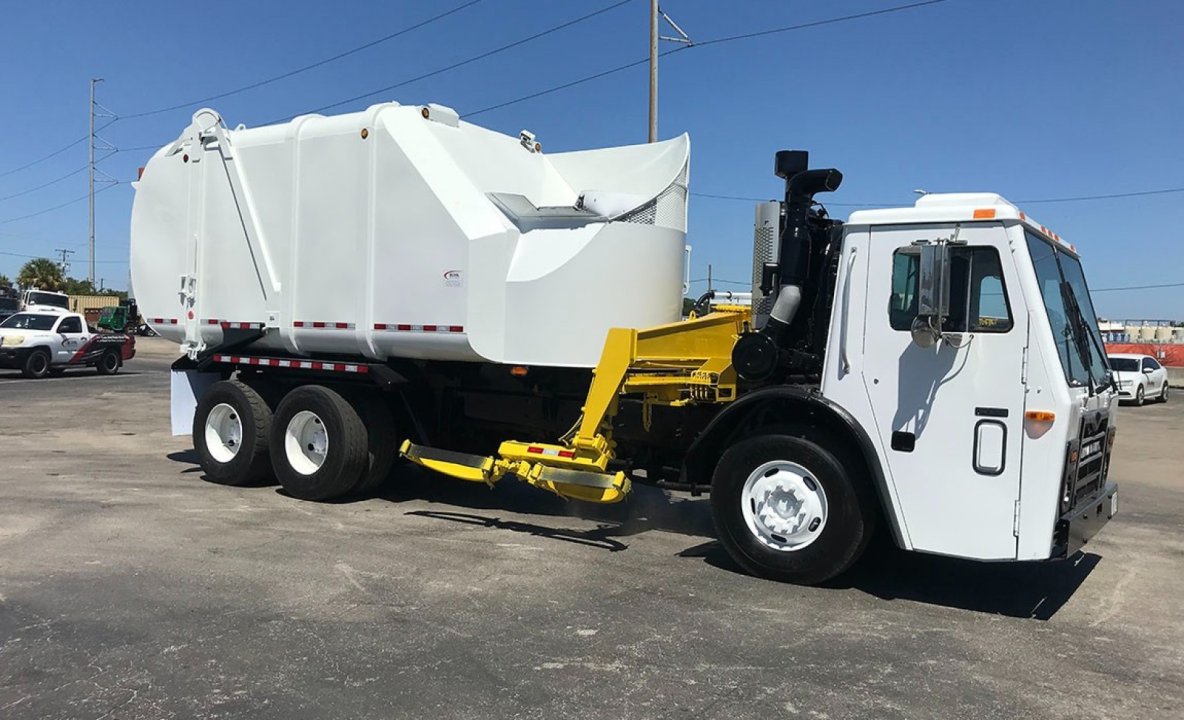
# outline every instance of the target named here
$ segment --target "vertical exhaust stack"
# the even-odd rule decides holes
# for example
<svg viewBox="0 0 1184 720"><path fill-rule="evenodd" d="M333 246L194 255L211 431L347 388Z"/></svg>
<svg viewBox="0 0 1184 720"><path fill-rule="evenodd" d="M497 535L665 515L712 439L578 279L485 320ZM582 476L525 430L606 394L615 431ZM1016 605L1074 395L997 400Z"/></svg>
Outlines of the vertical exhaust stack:
<svg viewBox="0 0 1184 720"><path fill-rule="evenodd" d="M760 289L765 296L773 294L775 299L764 327L759 332L742 337L733 350L733 365L745 380L763 380L770 376L777 366L780 353L787 348L791 339L789 330L802 303L803 288L809 278L812 237L810 222L815 195L821 192L833 192L840 187L843 176L836 168L808 170L808 151L777 151L775 158L775 174L785 180L785 194L776 261L764 264Z"/></svg>

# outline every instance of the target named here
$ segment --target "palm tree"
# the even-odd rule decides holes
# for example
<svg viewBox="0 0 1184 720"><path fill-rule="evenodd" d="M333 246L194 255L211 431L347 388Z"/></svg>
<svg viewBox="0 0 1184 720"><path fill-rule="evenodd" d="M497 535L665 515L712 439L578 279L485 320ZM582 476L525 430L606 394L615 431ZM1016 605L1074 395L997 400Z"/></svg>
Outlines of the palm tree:
<svg viewBox="0 0 1184 720"><path fill-rule="evenodd" d="M0 291L9 290L12 288L12 283L10 279L4 274L0 274Z"/></svg>
<svg viewBox="0 0 1184 720"><path fill-rule="evenodd" d="M26 289L35 288L45 290L58 290L64 282L63 274L59 265L46 258L39 258L28 261L21 269L17 279L19 285Z"/></svg>

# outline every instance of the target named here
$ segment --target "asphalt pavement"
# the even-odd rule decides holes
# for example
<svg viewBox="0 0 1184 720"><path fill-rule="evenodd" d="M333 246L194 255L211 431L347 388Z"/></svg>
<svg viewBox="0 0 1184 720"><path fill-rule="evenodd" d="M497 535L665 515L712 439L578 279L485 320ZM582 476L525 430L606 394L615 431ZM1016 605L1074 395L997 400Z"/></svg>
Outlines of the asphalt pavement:
<svg viewBox="0 0 1184 720"><path fill-rule="evenodd" d="M1184 551L1183 402L1123 409L1112 476L1120 480L1120 515L1072 562L989 565L889 551L833 587L805 589L740 574L713 540L707 500L642 488L629 504L602 509L571 504L508 481L494 491L402 468L381 497L333 505L297 502L274 487L228 488L204 482L187 437L169 436L167 371L175 346L149 338L119 376L101 377L84 370L37 382L0 372L0 718L613 718L1184 718Z"/></svg>

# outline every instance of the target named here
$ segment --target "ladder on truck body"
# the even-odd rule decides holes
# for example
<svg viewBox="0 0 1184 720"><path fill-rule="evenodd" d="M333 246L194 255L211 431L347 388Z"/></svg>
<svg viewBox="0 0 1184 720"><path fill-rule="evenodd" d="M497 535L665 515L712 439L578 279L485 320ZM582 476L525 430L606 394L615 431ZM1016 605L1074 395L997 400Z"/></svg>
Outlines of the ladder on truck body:
<svg viewBox="0 0 1184 720"><path fill-rule="evenodd" d="M492 485L508 475L567 498L604 503L620 502L631 490L631 482L623 471L609 471L608 464L616 458L612 430L621 395L641 395L644 427L648 430L654 405L678 407L696 404L723 404L736 399L738 378L731 362L732 347L751 321L748 306L718 306L709 315L645 329L619 328L610 329L578 422L556 445L508 440L501 443L496 457L475 455L417 445L408 440L399 448L402 456L426 468L459 479Z"/></svg>

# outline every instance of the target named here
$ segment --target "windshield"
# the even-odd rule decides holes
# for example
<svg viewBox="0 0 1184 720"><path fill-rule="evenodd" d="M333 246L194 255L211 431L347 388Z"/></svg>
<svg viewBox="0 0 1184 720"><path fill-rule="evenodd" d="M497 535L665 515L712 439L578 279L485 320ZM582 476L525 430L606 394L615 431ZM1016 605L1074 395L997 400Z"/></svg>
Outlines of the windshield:
<svg viewBox="0 0 1184 720"><path fill-rule="evenodd" d="M25 329L39 331L51 331L58 318L57 316L25 313L19 313L11 316L2 322L0 322L0 328L8 328Z"/></svg>
<svg viewBox="0 0 1184 720"><path fill-rule="evenodd" d="M69 305L67 296L52 293L38 292L30 292L28 298L28 304L35 304L59 307L68 309Z"/></svg>
<svg viewBox="0 0 1184 720"><path fill-rule="evenodd" d="M1079 260L1025 228L1025 235L1063 369L1069 384L1077 386L1089 385L1100 386L1107 382L1107 368L1105 358L1101 351L1102 343L1093 306Z"/></svg>
<svg viewBox="0 0 1184 720"><path fill-rule="evenodd" d="M1123 358L1110 356L1108 359L1109 365L1113 370L1120 372L1139 372L1139 360L1132 358Z"/></svg>

